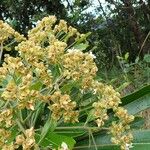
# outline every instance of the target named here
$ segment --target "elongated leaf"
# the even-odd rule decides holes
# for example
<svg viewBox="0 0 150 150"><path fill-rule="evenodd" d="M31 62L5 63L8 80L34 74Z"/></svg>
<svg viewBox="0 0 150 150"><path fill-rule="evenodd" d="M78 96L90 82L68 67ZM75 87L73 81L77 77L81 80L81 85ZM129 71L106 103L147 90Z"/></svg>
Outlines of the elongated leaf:
<svg viewBox="0 0 150 150"><path fill-rule="evenodd" d="M149 150L150 142L150 130L136 130L132 132L133 134L134 139L133 142L133 146L132 150ZM118 146L111 144L110 140L111 136L110 135L106 135L98 134L100 135L95 135L94 137L97 149L100 150L120 150L120 148ZM95 146L91 140L91 145L89 145L89 140L90 139L86 138L84 140L77 142L77 146L76 144L75 149L79 149L84 150L88 149L91 150L95 150Z"/></svg>
<svg viewBox="0 0 150 150"><path fill-rule="evenodd" d="M150 148L150 143L136 143L138 144L133 144L133 148L130 150L149 150Z"/></svg>
<svg viewBox="0 0 150 150"><path fill-rule="evenodd" d="M49 132L42 141L41 143L40 141L40 146L44 147L42 148L50 147L54 149L55 148L56 148L60 147L63 142L67 144L70 150L71 149L73 148L75 143L76 143L74 139L73 138L62 135L57 134L53 132ZM35 136L36 142L39 142L40 138L40 134L36 133Z"/></svg>
<svg viewBox="0 0 150 150"><path fill-rule="evenodd" d="M150 107L150 94L148 94L144 96L132 102L131 102L128 104L124 106L128 111L129 114L133 114L134 115Z"/></svg>
<svg viewBox="0 0 150 150"><path fill-rule="evenodd" d="M10 138L8 139L7 143L9 143L13 142L16 137L19 133L18 128L18 126L14 126L10 128L11 134Z"/></svg>
<svg viewBox="0 0 150 150"><path fill-rule="evenodd" d="M57 64L56 65L52 65L50 68L50 70L53 72L51 72L53 76L54 80L56 80L60 75L61 70L61 66Z"/></svg>
<svg viewBox="0 0 150 150"><path fill-rule="evenodd" d="M130 149L133 150L149 150L150 148L150 143L135 143L131 146L134 146ZM120 147L115 145L97 145L97 150L120 150ZM77 150L95 150L95 148L96 150L95 145L91 145L90 147L88 146L83 147L85 146L80 146L73 149Z"/></svg>
<svg viewBox="0 0 150 150"><path fill-rule="evenodd" d="M86 131L77 129L73 129L75 130L56 130L55 133L64 135L69 137L73 137L73 138L81 136L86 133Z"/></svg>
<svg viewBox="0 0 150 150"><path fill-rule="evenodd" d="M65 84L61 87L61 91L64 92L69 92L70 93L72 88L75 87L79 87L79 83L75 81L70 81L66 84Z"/></svg>
<svg viewBox="0 0 150 150"><path fill-rule="evenodd" d="M76 44L72 47L75 49L81 50L82 51L86 49L89 45L84 43L79 43L81 44Z"/></svg>
<svg viewBox="0 0 150 150"><path fill-rule="evenodd" d="M1 86L5 88L8 83L12 80L12 76L8 75L5 77L5 79L0 82L0 86Z"/></svg>
<svg viewBox="0 0 150 150"><path fill-rule="evenodd" d="M36 81L38 82L33 83L30 88L30 90L40 90L41 89L43 84L39 81Z"/></svg>
<svg viewBox="0 0 150 150"><path fill-rule="evenodd" d="M87 133L87 130L82 129L84 128L78 128L84 126L84 123L80 122L78 123L73 123L75 124L68 123L63 125L63 128L62 126L60 127L56 127L55 133L57 133L63 135L64 135L75 138L76 137L82 136L83 134Z"/></svg>
<svg viewBox="0 0 150 150"><path fill-rule="evenodd" d="M133 129L141 129L139 128L143 127L144 123L144 118L142 117L137 116L137 118L136 116L134 120L131 124L130 127Z"/></svg>
<svg viewBox="0 0 150 150"><path fill-rule="evenodd" d="M122 103L121 105L125 105L134 101L150 93L150 85L148 85L144 87L137 91L122 98L121 97Z"/></svg>
<svg viewBox="0 0 150 150"><path fill-rule="evenodd" d="M96 146L92 144L93 145L82 146L78 146L73 149L76 150L97 150L95 149L100 150L120 150L119 146L113 145L114 144L106 145L96 145Z"/></svg>
<svg viewBox="0 0 150 150"><path fill-rule="evenodd" d="M53 132L57 125L56 121L55 121L50 117L49 117L44 126L42 129L40 138L39 143L39 144L45 139L46 135L50 132L50 133Z"/></svg>
<svg viewBox="0 0 150 150"><path fill-rule="evenodd" d="M150 85L149 85L145 87L144 87L138 91L135 92L122 98L121 101L122 99L122 103L121 105L128 110L128 113L134 115L150 107ZM105 123L108 125L112 122L110 121L114 121L115 117L114 119L113 114L110 110L110 115L109 113L110 118L108 122Z"/></svg>
<svg viewBox="0 0 150 150"><path fill-rule="evenodd" d="M144 59L145 62L150 63L150 54L145 54Z"/></svg>

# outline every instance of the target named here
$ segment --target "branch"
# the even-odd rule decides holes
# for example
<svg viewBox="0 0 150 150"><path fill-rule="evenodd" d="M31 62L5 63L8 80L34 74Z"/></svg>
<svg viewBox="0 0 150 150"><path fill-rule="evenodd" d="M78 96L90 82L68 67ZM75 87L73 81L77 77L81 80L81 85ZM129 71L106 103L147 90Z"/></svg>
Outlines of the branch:
<svg viewBox="0 0 150 150"><path fill-rule="evenodd" d="M3 42L1 42L0 51L0 64L2 62L2 58L3 50Z"/></svg>
<svg viewBox="0 0 150 150"><path fill-rule="evenodd" d="M68 4L68 8L70 8L72 12L74 12L73 9L73 8L68 0L66 0Z"/></svg>

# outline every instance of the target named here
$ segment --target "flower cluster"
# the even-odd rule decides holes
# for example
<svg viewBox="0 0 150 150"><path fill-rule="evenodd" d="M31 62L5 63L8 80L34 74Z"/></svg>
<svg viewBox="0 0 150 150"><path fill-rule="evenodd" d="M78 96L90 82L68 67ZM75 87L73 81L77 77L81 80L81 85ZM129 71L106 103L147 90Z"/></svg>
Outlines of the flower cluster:
<svg viewBox="0 0 150 150"><path fill-rule="evenodd" d="M65 95L61 94L61 92L60 91L56 91L50 98L50 100L54 103L49 107L52 112L53 112L52 116L55 120L59 120L61 117L62 115L63 117L65 122L78 122L78 115L79 115L77 111L74 111L75 106L76 108L76 103L75 101L71 101L70 97L68 96L70 95L64 94Z"/></svg>
<svg viewBox="0 0 150 150"><path fill-rule="evenodd" d="M93 60L93 58L90 54L81 52L82 51L76 50L72 49L74 50L69 50L68 53L65 54L63 58L63 63L64 71L63 75L67 77L68 79L73 78L71 79L76 80L83 79L84 84L87 84L85 83L89 78L93 78L96 75L97 69L96 65ZM86 85L82 85L85 87L86 87ZM89 85L88 87L90 87Z"/></svg>
<svg viewBox="0 0 150 150"><path fill-rule="evenodd" d="M46 57L49 62L50 63L57 64L62 62L63 56L65 49L67 46L65 42L55 41L53 44L53 45L48 46L46 49L47 53L47 57Z"/></svg>
<svg viewBox="0 0 150 150"><path fill-rule="evenodd" d="M118 123L113 122L111 127L110 128L110 132L113 136L111 139L112 143L116 144L121 145L121 150L126 150L126 147L128 143L130 146L132 139L133 141L133 137L131 133L123 134L126 130L129 130L129 126L124 125L122 122Z"/></svg>
<svg viewBox="0 0 150 150"><path fill-rule="evenodd" d="M34 150L38 149L37 148L37 146L35 142L34 135L34 131L33 126L32 128L25 130L25 132L23 136L22 134L17 136L16 139L16 140L15 144L19 146L21 145L23 149L24 150L30 150L34 148Z"/></svg>
<svg viewBox="0 0 150 150"><path fill-rule="evenodd" d="M129 144L130 146L132 139L133 141L133 137L131 133L124 134L124 132L130 129L129 123L130 123L134 120L134 116L133 115L129 115L127 112L127 110L122 107L119 107L114 110L115 114L120 120L118 123L114 122L113 122L111 127L110 128L110 132L113 136L112 138L112 142L115 144L119 144L121 145L121 149L123 150L126 149L126 145Z"/></svg>
<svg viewBox="0 0 150 150"><path fill-rule="evenodd" d="M126 144L130 144L133 138L131 133L125 135L124 132L125 132L130 129L129 123L130 123L134 120L134 116L127 113L127 110L122 107L119 106L120 103L121 105L120 94L114 90L112 86L105 85L102 83L96 82L94 85L95 90L98 94L100 98L101 99L97 102L93 103L94 111L94 115L97 119L96 121L98 125L98 126L102 127L103 126L105 121L108 120L108 116L107 111L108 109L112 109L119 120L118 123L114 122L112 122L112 126L110 128L110 132L112 135L112 141L114 144L118 144L121 145L121 149L124 150L126 149Z"/></svg>
<svg viewBox="0 0 150 150"><path fill-rule="evenodd" d="M113 87L102 83L95 80L96 74L98 70L94 61L94 55L88 52L84 53L78 49L74 47L74 43L77 44L77 41L81 41L85 40L85 35L80 33L74 28L70 26L68 27L67 22L61 19L57 26L55 16L51 16L43 18L36 27L29 31L27 39L25 39L5 23L0 22L0 33L2 33L2 37L0 37L0 43L13 36L18 40L23 40L15 48L18 52L18 57L5 56L4 64L0 68L0 84L2 87L2 91L0 94L0 99L3 103L0 120L0 148L5 149L16 149L21 146L23 150L37 149L37 145L34 136L36 127L33 127L39 114L39 107L46 109L47 111L56 122L62 120L65 122L69 122L74 123L79 121L80 113L80 105L72 95L72 89L68 88L68 83L78 83L79 91L84 91L80 94L86 93L88 91L92 92L96 99L92 106L92 112L98 126L101 127L105 125L105 121L109 119L108 110L112 109L116 118L118 118L118 122L112 124L109 130L112 135L113 135L112 142L116 144L120 144L122 149L125 150L126 144L130 144L132 139L131 134L124 134L129 128L129 124L134 118L133 116L129 115L125 109L119 106L121 102L119 93L114 90ZM4 128L12 127L14 125L18 126L19 135L15 138L17 139L11 143L7 144L6 140L2 135L6 132L8 136L12 135ZM73 40L71 44L69 40L71 36ZM66 88L70 90L61 90ZM14 117L16 119L12 121ZM41 131L41 128L37 130Z"/></svg>
<svg viewBox="0 0 150 150"><path fill-rule="evenodd" d="M7 139L9 139L11 135L10 131L7 130L3 128L1 128L0 131L0 148L6 147L5 146L6 141L7 143ZM6 149L5 148L5 150L6 150Z"/></svg>
<svg viewBox="0 0 150 150"><path fill-rule="evenodd" d="M1 118L0 119L0 126L5 126L7 128L11 127L13 123L13 119L12 116L13 110L11 109L4 109L4 111L3 109L1 113L0 111Z"/></svg>
<svg viewBox="0 0 150 150"><path fill-rule="evenodd" d="M115 111L114 109L115 112L115 115L121 120L124 125L128 124L134 120L134 116L133 115L129 115L127 112L127 110L122 107L118 107Z"/></svg>
<svg viewBox="0 0 150 150"><path fill-rule="evenodd" d="M95 102L93 103L94 111L94 115L97 119L98 126L102 126L104 125L104 121L108 119L107 110L112 108L113 109L117 109L118 105L121 103L120 98L120 94L113 89L112 86L104 85L105 84L98 82L96 82L93 84L96 94L98 94L98 98L101 99L97 102Z"/></svg>
<svg viewBox="0 0 150 150"><path fill-rule="evenodd" d="M25 107L29 109L33 109L33 106L38 95L38 91L32 90L30 90L30 87L32 83L33 77L32 73L23 63L20 58L17 57L15 58L7 56L3 65L2 69L4 70L1 75L3 78L8 76L9 74L10 78L10 79L8 83L5 88L4 92L2 93L1 98L6 101L13 101L17 100L18 104L17 106L19 109L23 109Z"/></svg>
<svg viewBox="0 0 150 150"><path fill-rule="evenodd" d="M22 35L21 35L12 28L6 23L4 23L1 19L0 21L0 36L1 34L0 39L0 43L2 43L8 39L9 38L10 38L14 37L16 41L20 41L25 40L24 36Z"/></svg>

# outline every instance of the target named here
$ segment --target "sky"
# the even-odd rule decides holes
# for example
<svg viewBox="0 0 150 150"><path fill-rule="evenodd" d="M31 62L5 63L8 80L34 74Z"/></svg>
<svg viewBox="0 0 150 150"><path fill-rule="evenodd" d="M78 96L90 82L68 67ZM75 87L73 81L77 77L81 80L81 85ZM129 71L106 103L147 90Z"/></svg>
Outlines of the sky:
<svg viewBox="0 0 150 150"><path fill-rule="evenodd" d="M96 6L100 4L99 3L98 0L92 0L94 5ZM105 0L101 0L99 1L103 4L101 5L105 5L106 1L105 3Z"/></svg>
<svg viewBox="0 0 150 150"><path fill-rule="evenodd" d="M88 8L90 12L91 11L98 5L99 5L99 4L98 0L92 0L93 4L94 5ZM100 0L101 4L105 6L106 3L105 0Z"/></svg>
<svg viewBox="0 0 150 150"><path fill-rule="evenodd" d="M103 7L105 10L105 7L107 3L106 4L105 0L99 0L100 1L97 0L89 0L93 3L92 4L89 8L88 6L88 9L84 10L83 13L94 13L96 12L92 10L95 10L96 7L99 6L99 1L101 2L102 6L105 6ZM76 0L67 0L71 3L75 1ZM68 6L67 5L67 2L65 1L64 0L64 5ZM95 16L96 16L96 15L95 14Z"/></svg>
<svg viewBox="0 0 150 150"><path fill-rule="evenodd" d="M99 4L98 0L91 0L93 3L93 7L92 5L89 9L89 11L93 10L94 7L98 5L99 5ZM105 0L100 0L100 2L103 4L101 5L105 5ZM69 0L70 4L71 3L75 0ZM63 3L67 5L67 2L65 2Z"/></svg>

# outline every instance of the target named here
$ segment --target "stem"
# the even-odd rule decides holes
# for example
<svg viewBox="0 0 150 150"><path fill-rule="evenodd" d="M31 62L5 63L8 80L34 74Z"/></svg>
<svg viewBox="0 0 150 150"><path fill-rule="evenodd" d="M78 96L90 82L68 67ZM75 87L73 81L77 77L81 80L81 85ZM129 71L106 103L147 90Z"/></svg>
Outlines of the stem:
<svg viewBox="0 0 150 150"><path fill-rule="evenodd" d="M96 150L98 150L98 148L97 148L95 140L93 135L90 129L89 131L89 135L91 135L92 139L95 149Z"/></svg>
<svg viewBox="0 0 150 150"><path fill-rule="evenodd" d="M24 124L32 115L34 111L32 111L23 121Z"/></svg>
<svg viewBox="0 0 150 150"><path fill-rule="evenodd" d="M59 31L56 35L56 38L58 38L63 34L65 33L63 31Z"/></svg>
<svg viewBox="0 0 150 150"><path fill-rule="evenodd" d="M43 140L47 134L49 132L55 131L53 130L57 127L55 127L57 125L56 123L55 126L54 126L53 122L54 123L50 115L49 116L49 117L44 126L42 130L40 140L38 142L39 146L40 144Z"/></svg>
<svg viewBox="0 0 150 150"><path fill-rule="evenodd" d="M65 47L65 51L66 51L70 48L75 44L78 42L76 41L75 41L71 44L66 48Z"/></svg>
<svg viewBox="0 0 150 150"><path fill-rule="evenodd" d="M7 100L7 101L3 107L3 108L7 108L7 107L9 104L9 100Z"/></svg>
<svg viewBox="0 0 150 150"><path fill-rule="evenodd" d="M80 111L80 113L93 108L93 106L89 106L85 108L80 110L79 113Z"/></svg>
<svg viewBox="0 0 150 150"><path fill-rule="evenodd" d="M60 41L64 40L64 38L69 34L65 34L60 40Z"/></svg>
<svg viewBox="0 0 150 150"><path fill-rule="evenodd" d="M150 35L150 31L149 31L141 46L140 49L139 54L138 52L138 57L139 57L142 51L145 44L147 40Z"/></svg>
<svg viewBox="0 0 150 150"><path fill-rule="evenodd" d="M1 42L0 51L0 64L2 62L2 58L3 50L3 42Z"/></svg>
<svg viewBox="0 0 150 150"><path fill-rule="evenodd" d="M79 129L92 130L99 130L97 129L104 130L109 130L109 128L106 128L102 127L104 128L98 127L93 127L83 126L79 126L69 127L63 126L65 127L56 127L56 129L61 129L59 130L66 129Z"/></svg>
<svg viewBox="0 0 150 150"><path fill-rule="evenodd" d="M41 109L43 106L42 107L42 102L40 102L38 107L39 107L35 113L34 118L31 118L31 126L35 126L35 124L39 115L41 111Z"/></svg>
<svg viewBox="0 0 150 150"><path fill-rule="evenodd" d="M77 146L72 149L74 150L79 149L79 150L84 148L85 149L89 149L89 145L84 145L86 146ZM104 146L115 146L115 144L96 144L97 149L99 146L99 150L101 146L101 148ZM90 149L91 148L95 147L95 145L90 145ZM136 144L135 142L134 144ZM138 142L138 144L139 144L139 143Z"/></svg>
<svg viewBox="0 0 150 150"><path fill-rule="evenodd" d="M125 68L124 62L123 65L118 58L118 60L119 64L125 76L123 76L125 80L129 82L128 75L124 68ZM123 57L122 56L120 45L118 45L118 56L119 56Z"/></svg>
<svg viewBox="0 0 150 150"><path fill-rule="evenodd" d="M64 83L65 79L65 77L61 77L60 75L60 78L53 84L53 88L49 91L48 90L48 94L50 94L50 95L54 93L55 91L59 89L60 86Z"/></svg>
<svg viewBox="0 0 150 150"><path fill-rule="evenodd" d="M20 119L20 118L16 111L14 111L14 114L16 117L15 121L22 132L25 134L25 129L19 119ZM12 109L13 109L13 108L10 102L8 102L8 103Z"/></svg>
<svg viewBox="0 0 150 150"><path fill-rule="evenodd" d="M24 128L18 119L16 119L16 122L18 126L23 133L25 133L25 129Z"/></svg>
<svg viewBox="0 0 150 150"><path fill-rule="evenodd" d="M16 42L16 40L13 40L12 42L4 46L4 50L5 48L10 46Z"/></svg>
<svg viewBox="0 0 150 150"><path fill-rule="evenodd" d="M19 117L22 124L24 122L23 119L21 110L19 110Z"/></svg>

